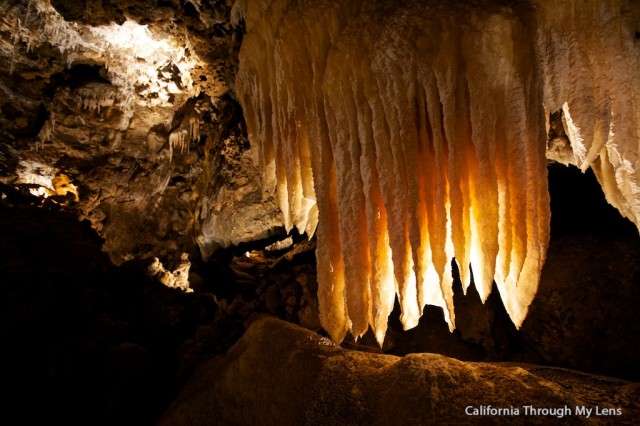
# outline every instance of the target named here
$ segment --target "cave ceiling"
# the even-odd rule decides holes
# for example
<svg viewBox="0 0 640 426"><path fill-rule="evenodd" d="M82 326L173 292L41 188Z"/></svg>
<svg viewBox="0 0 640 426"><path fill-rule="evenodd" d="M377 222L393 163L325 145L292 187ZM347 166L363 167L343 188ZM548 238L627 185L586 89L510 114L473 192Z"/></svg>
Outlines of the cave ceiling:
<svg viewBox="0 0 640 426"><path fill-rule="evenodd" d="M183 251L207 258L219 247L268 236L280 227L281 218L274 201L263 193L252 150L243 131L242 112L233 98L233 83L242 28L230 24L230 2L128 1L28 1L4 1L0 6L0 89L3 93L0 103L0 173L5 184L42 185L33 191L57 192L50 180L61 174L68 177L80 195L76 207L81 218L88 219L105 240L104 248L117 264L135 257L164 256Z"/></svg>

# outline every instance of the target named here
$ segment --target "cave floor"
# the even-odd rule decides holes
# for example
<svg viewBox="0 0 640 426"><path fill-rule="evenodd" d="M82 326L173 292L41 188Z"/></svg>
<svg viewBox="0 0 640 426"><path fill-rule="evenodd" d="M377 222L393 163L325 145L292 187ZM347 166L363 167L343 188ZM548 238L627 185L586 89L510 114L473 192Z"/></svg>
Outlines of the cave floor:
<svg viewBox="0 0 640 426"><path fill-rule="evenodd" d="M300 325L327 338L319 325L315 275L314 242L299 236L278 238L220 251L210 263L193 263L193 272L200 278L193 294L165 287L147 278L143 261L131 261L116 268L101 249L102 241L86 222L79 222L74 211L3 201L0 207L0 338L5 349L1 352L7 410L27 422L61 419L98 424L154 424L203 365L228 353L251 325L266 315ZM640 348L632 306L637 297L639 273L633 259L640 257L640 247L635 236L629 240L594 234L589 236L555 235L549 251L549 274L541 281L541 296L532 307L532 318L518 333L508 319L496 291L484 306L476 294L456 294L456 308L473 320L460 322L455 333L449 333L439 309L426 310L418 328L404 332L394 312L383 348L378 347L370 333L357 340L349 336L340 346L372 357L431 352L470 362L504 361L565 367L637 381L636 353ZM597 275L608 269L608 286L598 286ZM577 297L574 289L588 281L592 287ZM571 286L559 286L558 281L569 273ZM575 268L584 269L583 274L575 274ZM30 409L36 403L41 409Z"/></svg>

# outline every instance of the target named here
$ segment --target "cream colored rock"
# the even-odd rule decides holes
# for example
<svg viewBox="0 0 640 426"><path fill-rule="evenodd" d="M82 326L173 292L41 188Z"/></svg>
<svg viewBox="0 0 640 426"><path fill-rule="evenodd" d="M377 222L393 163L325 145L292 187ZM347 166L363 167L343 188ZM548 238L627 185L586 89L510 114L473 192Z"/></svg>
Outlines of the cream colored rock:
<svg viewBox="0 0 640 426"><path fill-rule="evenodd" d="M299 214L296 194L280 192L298 187L297 174L287 174L302 164L295 148L308 143L317 162L311 161L321 223L318 238L319 295L323 325L337 342L343 339L345 324L356 337L364 334L370 325L381 343L385 320L395 293L399 298L405 329L416 326L425 303L442 307L451 329L455 326L451 264L455 255L466 285L470 282L468 266L471 262L477 290L485 301L496 279L512 321L519 327L534 296L549 231L537 224L548 222L549 213L544 156L544 121L540 111L541 100L536 89L535 38L525 39L531 30L517 17L467 7L410 2L391 6L360 2L273 2L265 9L250 1L246 6L247 33L241 50L236 89L245 108L250 135L261 149L266 180L274 182L285 217L307 219ZM309 24L305 18L313 15L322 24ZM500 273L496 273L496 261L500 254Z"/></svg>
<svg viewBox="0 0 640 426"><path fill-rule="evenodd" d="M182 253L177 266L174 271L167 270L162 263L157 257L154 257L152 262L147 266L147 275L164 285L171 288L177 288L188 293L193 292L190 286L189 279L189 271L191 264L188 259L188 253Z"/></svg>
<svg viewBox="0 0 640 426"><path fill-rule="evenodd" d="M426 303L442 307L451 330L455 327L451 262L456 259L465 290L472 279L482 300L487 299L495 282L513 323L519 328L535 295L548 244L550 215L545 152L545 113L563 109L575 165L594 168L610 202L640 227L640 177L637 173L640 147L640 109L636 105L640 89L640 51L635 37L639 5L628 0L576 0L561 8L552 0L530 0L527 4L479 7L474 2L272 1L267 3L249 0L236 3L235 13L245 18L247 31L241 50L236 90L245 110L250 138L258 147L267 190L274 190L287 228L305 229L316 220L299 201L316 202L319 219L317 262L322 325L338 343L348 330L359 338L370 326L381 343L390 306L397 295L402 310L401 320L405 328L415 327ZM301 178L314 175L313 183Z"/></svg>

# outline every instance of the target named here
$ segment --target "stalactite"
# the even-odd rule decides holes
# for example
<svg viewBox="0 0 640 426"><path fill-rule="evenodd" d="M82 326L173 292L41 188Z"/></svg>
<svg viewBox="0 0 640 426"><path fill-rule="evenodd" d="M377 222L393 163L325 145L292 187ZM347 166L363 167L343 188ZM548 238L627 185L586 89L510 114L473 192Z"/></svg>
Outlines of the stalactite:
<svg viewBox="0 0 640 426"><path fill-rule="evenodd" d="M190 141L195 143L199 141L200 137L200 124L199 117L190 117L188 121L188 126L189 126L188 130L189 138ZM189 148L189 146L187 146L187 151Z"/></svg>
<svg viewBox="0 0 640 426"><path fill-rule="evenodd" d="M97 111L99 114L102 107L109 107L114 105L116 98L116 93L115 89L100 87L97 88L90 86L77 89L76 94L78 107L91 112Z"/></svg>
<svg viewBox="0 0 640 426"><path fill-rule="evenodd" d="M180 148L180 153L182 153L188 148L189 142L188 131L185 129L179 130L170 133L169 138L169 161L171 162L173 157L173 153L176 148Z"/></svg>
<svg viewBox="0 0 640 426"><path fill-rule="evenodd" d="M564 8L556 9L550 3L542 2L540 25L538 30L539 50L543 67L545 95L544 99L545 107L550 111L563 111L568 135L574 155L573 163L583 170L592 167L604 191L607 201L633 222L640 227L640 165L638 155L640 147L640 51L637 38L639 7L637 2L614 0L609 2L572 0Z"/></svg>
<svg viewBox="0 0 640 426"><path fill-rule="evenodd" d="M51 112L49 118L45 122L43 126L38 135L37 139L35 143L35 147L36 151L44 146L44 144L53 140L55 129L55 116L53 112Z"/></svg>
<svg viewBox="0 0 640 426"><path fill-rule="evenodd" d="M535 295L549 239L549 199L546 176L545 143L545 111L565 110L577 163L584 168L594 163L607 196L622 212L640 213L635 175L638 147L638 108L633 106L639 89L638 54L630 28L620 28L624 1L582 0L554 15L557 8L550 0L533 0L527 5L479 7L471 2L405 2L277 0L266 2L238 1L232 11L237 20L245 18L247 33L242 44L236 90L245 112L250 139L259 147L266 191L276 191L288 230L294 226L312 235L317 220L318 293L322 326L339 342L349 330L357 339L370 327L382 345L389 315L397 294L404 328L415 327L426 304L440 306L451 329L455 327L452 263L455 258L465 292L472 281L484 302L495 284L514 324L519 328ZM600 32L614 31L613 40L606 43L596 34L581 35L598 19L605 20ZM615 60L624 65L613 83L605 83ZM599 41L603 56L590 57L589 45ZM587 5L583 17L569 15ZM609 123L625 137L619 140Z"/></svg>
<svg viewBox="0 0 640 426"><path fill-rule="evenodd" d="M189 152L191 143L197 143L200 139L200 118L196 115L192 115L184 120L178 128L170 133L169 138L169 161L172 161L174 150L179 147L181 155L185 150Z"/></svg>

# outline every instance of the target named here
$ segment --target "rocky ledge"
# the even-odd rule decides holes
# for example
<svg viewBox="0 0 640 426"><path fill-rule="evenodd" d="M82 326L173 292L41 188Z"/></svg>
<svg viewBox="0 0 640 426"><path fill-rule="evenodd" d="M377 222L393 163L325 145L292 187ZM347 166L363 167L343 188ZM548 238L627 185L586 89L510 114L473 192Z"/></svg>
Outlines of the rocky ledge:
<svg viewBox="0 0 640 426"><path fill-rule="evenodd" d="M548 424L561 421L566 424L636 424L640 411L640 384L565 369L508 363L464 362L436 354L414 354L403 357L346 350L313 332L277 319L263 317L254 321L245 334L225 356L213 359L201 366L160 421L160 425L255 424L267 425L310 424L367 424L374 425L421 424Z"/></svg>

